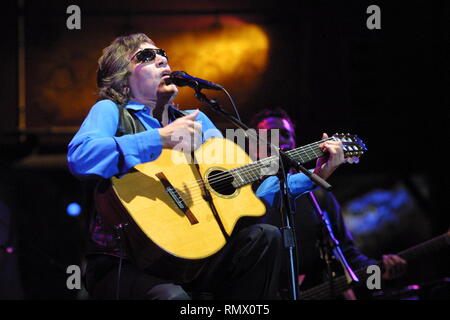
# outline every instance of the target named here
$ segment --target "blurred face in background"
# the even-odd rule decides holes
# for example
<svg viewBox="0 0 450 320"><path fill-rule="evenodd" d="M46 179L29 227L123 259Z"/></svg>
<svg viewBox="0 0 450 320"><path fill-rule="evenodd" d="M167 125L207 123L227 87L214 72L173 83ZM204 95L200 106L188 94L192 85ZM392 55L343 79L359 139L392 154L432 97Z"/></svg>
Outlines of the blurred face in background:
<svg viewBox="0 0 450 320"><path fill-rule="evenodd" d="M268 117L259 122L256 127L257 130L263 129L268 130L267 137L269 141L272 135L270 130L278 129L278 133L279 139L279 147L283 150L287 150L292 149L296 147L295 136L295 131L294 127L292 123L289 119L277 117ZM267 155L271 154L268 150Z"/></svg>

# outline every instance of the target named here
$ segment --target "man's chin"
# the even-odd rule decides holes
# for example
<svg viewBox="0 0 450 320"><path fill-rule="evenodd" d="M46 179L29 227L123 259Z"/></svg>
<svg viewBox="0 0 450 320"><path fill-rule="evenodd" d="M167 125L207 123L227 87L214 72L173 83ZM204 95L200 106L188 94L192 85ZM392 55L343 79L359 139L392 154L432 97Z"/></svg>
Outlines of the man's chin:
<svg viewBox="0 0 450 320"><path fill-rule="evenodd" d="M161 83L160 90L161 92L165 92L169 93L172 92L176 95L178 92L178 87L174 84L163 79Z"/></svg>

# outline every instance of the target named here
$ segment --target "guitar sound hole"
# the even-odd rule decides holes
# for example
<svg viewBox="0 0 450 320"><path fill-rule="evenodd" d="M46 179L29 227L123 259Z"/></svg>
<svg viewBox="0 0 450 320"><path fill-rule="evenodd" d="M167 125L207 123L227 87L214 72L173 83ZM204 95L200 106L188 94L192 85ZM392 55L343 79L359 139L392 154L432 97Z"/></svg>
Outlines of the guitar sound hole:
<svg viewBox="0 0 450 320"><path fill-rule="evenodd" d="M213 170L208 176L208 180L209 184L214 191L220 194L227 195L231 195L237 190L233 187L232 183L233 179L232 175L227 172L217 170Z"/></svg>

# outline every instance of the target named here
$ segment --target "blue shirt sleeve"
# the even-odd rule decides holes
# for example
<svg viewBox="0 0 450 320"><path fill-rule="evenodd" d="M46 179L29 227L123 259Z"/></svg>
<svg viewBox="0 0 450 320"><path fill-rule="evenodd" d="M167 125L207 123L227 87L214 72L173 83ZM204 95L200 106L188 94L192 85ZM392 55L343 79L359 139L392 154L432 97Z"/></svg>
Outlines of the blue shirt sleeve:
<svg viewBox="0 0 450 320"><path fill-rule="evenodd" d="M109 178L115 175L125 173L131 168L138 164L154 160L158 157L162 150L162 142L159 133L157 129L151 129L137 134L115 137L119 119L119 113L116 104L109 100L103 100L96 103L92 108L77 133L69 144L67 157L70 171L75 175L79 177L99 176L105 178Z"/></svg>
<svg viewBox="0 0 450 320"><path fill-rule="evenodd" d="M280 193L280 182L277 176L271 176L266 178L256 191L256 195L262 199L267 205L271 207L278 206L277 202L279 198L278 194ZM289 194L293 196L298 196L303 194L307 192L313 191L315 187L311 180L303 173L297 173L295 174L289 174L287 179L288 183Z"/></svg>
<svg viewBox="0 0 450 320"><path fill-rule="evenodd" d="M92 108L77 133L69 144L67 157L70 171L75 175L81 178L99 176L105 178L111 178L112 176L125 174L133 167L139 164L155 160L161 154L162 148L162 142L157 128L151 128L146 131L135 134L124 135L120 137L115 136L119 120L119 112L116 104L109 100L103 100L96 103ZM206 140L212 137L222 137L221 133L204 113L200 112L195 121L202 122L203 139ZM188 110L189 114L195 110Z"/></svg>

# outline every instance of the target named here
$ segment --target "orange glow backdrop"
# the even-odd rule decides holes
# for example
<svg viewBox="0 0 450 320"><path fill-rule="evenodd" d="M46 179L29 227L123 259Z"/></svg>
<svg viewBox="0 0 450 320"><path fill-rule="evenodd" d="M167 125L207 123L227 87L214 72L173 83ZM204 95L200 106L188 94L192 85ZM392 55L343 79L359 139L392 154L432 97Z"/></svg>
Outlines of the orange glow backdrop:
<svg viewBox="0 0 450 320"><path fill-rule="evenodd" d="M132 19L132 23L117 17L86 17L81 30L70 31L58 25L59 21L48 21L33 28L34 21L28 21L27 36L33 39L26 49L26 122L28 128L69 126L77 127L96 100L96 74L97 60L102 51L116 36L136 32L146 33L160 47L165 49L168 53L172 70L182 70L196 77L202 78L223 85L233 97L239 108L246 108L246 103L252 99L266 67L270 42L266 32L259 26L231 16L159 16L149 17L141 16ZM194 91L189 88L180 88L176 103L182 109L199 107L200 103L193 95ZM210 90L207 95L212 98L217 98L228 111L233 112L225 94ZM44 37L42 28L46 29Z"/></svg>

